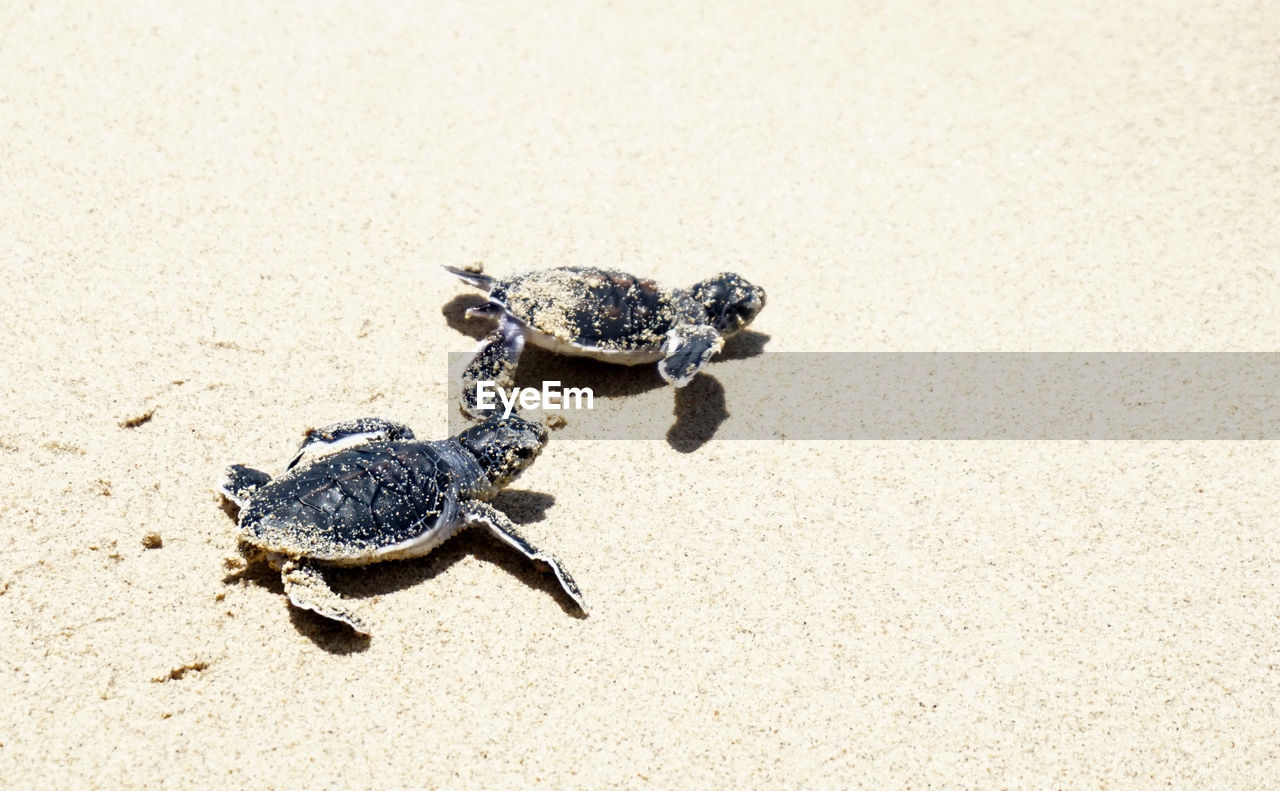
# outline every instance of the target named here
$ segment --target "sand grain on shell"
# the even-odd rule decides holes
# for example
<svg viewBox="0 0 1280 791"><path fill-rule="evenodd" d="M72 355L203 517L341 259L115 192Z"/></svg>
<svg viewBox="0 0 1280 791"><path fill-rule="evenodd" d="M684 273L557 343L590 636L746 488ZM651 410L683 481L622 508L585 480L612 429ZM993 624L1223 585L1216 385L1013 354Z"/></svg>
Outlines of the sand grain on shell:
<svg viewBox="0 0 1280 791"><path fill-rule="evenodd" d="M554 271L536 271L521 279L507 294L507 309L537 330L564 343L577 344L584 337L601 338L592 344L596 348L623 351L661 346L665 337L665 331L676 323L677 318L671 294L651 281L639 280L623 272L602 270L587 273L558 270ZM628 309L629 304L636 304L634 323L640 327L652 327L654 330L619 339L602 338L605 326L600 318L593 318L588 326L582 326L583 307L592 306L594 290L611 283L622 293L620 305L597 309L596 313L610 309L617 311ZM636 296L640 288L660 295L660 305L656 315L648 316Z"/></svg>

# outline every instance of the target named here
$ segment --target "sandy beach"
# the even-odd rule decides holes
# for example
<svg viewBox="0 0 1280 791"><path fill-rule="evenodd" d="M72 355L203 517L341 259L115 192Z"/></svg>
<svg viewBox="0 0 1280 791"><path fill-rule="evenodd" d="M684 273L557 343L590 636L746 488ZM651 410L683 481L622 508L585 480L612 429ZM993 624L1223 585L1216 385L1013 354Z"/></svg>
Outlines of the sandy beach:
<svg viewBox="0 0 1280 791"><path fill-rule="evenodd" d="M370 414L398 420L433 439L448 433L450 356L476 344L456 316L462 286L439 269L481 261L495 275L560 264L617 267L679 286L734 269L769 291L755 346L768 352L921 351L1273 351L1279 348L1280 6L1263 4L1031 3L564 3L519 9L506 3L46 4L0 8L0 382L5 418L0 434L0 775L6 788L1012 788L1263 788L1280 774L1280 448L1274 442L653 440L555 442L497 504L572 570L592 608L581 618L547 573L475 531L423 558L330 573L334 589L362 603L372 639L290 608L272 571L227 572L237 524L214 486L228 462L279 472L308 428ZM676 396L638 368L610 402L661 411ZM729 384L742 360L729 355L707 369Z"/></svg>

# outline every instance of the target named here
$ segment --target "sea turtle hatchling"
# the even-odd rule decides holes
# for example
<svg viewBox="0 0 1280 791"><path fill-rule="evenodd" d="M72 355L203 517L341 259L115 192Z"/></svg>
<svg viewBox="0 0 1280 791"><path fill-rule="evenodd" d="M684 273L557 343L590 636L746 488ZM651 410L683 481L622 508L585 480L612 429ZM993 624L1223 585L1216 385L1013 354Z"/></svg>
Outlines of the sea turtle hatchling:
<svg viewBox="0 0 1280 791"><path fill-rule="evenodd" d="M326 566L361 566L376 562L425 555L467 525L481 525L529 558L548 564L566 593L586 612L580 590L556 558L530 545L507 517L487 502L535 460L547 441L548 429L514 414L510 418L492 417L444 441L417 441L409 427L379 418L366 418L340 423L310 432L283 475L273 479L266 473L239 465L229 466L219 489L239 507L240 553L250 560L264 558L281 573L285 592L293 605L345 623L363 635L369 632L350 603L328 588L320 568Z"/></svg>
<svg viewBox="0 0 1280 791"><path fill-rule="evenodd" d="M549 351L627 365L657 363L660 376L678 388L688 383L722 346L724 338L746 328L766 304L765 290L732 273L723 273L684 289L666 289L649 280L613 270L584 267L565 267L531 271L499 279L475 272L446 266L446 270L473 286L488 291L488 302L468 310L466 315L496 317L499 325L482 341L462 376L462 409L472 417L482 417L476 406L476 382L487 381L508 390L514 385L514 371L526 341Z"/></svg>

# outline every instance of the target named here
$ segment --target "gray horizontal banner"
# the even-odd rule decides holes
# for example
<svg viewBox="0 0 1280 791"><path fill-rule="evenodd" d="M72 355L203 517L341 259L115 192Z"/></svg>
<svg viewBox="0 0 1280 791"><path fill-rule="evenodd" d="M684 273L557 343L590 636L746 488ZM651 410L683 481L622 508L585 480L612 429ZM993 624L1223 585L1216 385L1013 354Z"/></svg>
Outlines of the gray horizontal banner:
<svg viewBox="0 0 1280 791"><path fill-rule="evenodd" d="M653 365L626 367L552 355L530 348L520 362L516 386L552 396L551 408L532 408L533 397L526 395L523 416L550 418L556 440L666 439L674 445L694 447L710 439L757 440L1038 440L1042 439L1161 440L1280 440L1280 353L762 353L715 359L690 384L678 390L664 384ZM470 354L450 354L452 429L461 430L467 423L457 411L459 375ZM592 391L592 406L575 408L571 388Z"/></svg>

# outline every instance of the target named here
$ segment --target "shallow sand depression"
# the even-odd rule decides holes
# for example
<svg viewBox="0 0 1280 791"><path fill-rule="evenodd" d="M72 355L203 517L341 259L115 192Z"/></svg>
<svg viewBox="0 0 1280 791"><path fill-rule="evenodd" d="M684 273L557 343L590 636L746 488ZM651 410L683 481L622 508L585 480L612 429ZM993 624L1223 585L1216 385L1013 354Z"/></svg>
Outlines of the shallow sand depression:
<svg viewBox="0 0 1280 791"><path fill-rule="evenodd" d="M476 531L423 558L331 573L334 588L363 602L372 640L289 608L271 572L229 573L237 531L214 487L228 462L279 472L307 428L370 414L400 420L427 438L447 433L450 354L475 346L455 300L471 292L438 268L483 260L490 275L559 264L615 267L681 286L733 269L769 291L754 329L764 351L1272 351L1279 348L1279 7L1019 4L568 4L518 11L502 3L291 3L217 8L53 3L0 10L0 338L0 463L0 776L7 787L847 787L1259 787L1276 778L1280 636L1280 454L1274 442L725 440L556 441L498 502L529 538L565 561L593 609L579 618L550 576ZM620 370L611 400L655 413L678 399L652 369ZM734 355L709 365L732 415Z"/></svg>

